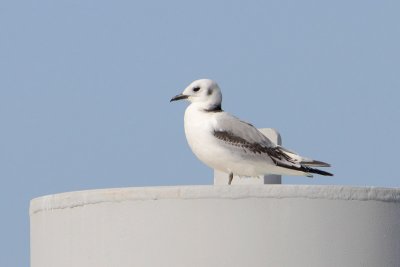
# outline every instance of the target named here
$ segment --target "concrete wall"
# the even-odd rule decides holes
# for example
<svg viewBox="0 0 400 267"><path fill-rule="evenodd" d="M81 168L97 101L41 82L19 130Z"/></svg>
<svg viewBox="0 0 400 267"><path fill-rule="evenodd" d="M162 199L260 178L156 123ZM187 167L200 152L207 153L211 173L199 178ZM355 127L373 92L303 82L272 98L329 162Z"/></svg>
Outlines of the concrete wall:
<svg viewBox="0 0 400 267"><path fill-rule="evenodd" d="M31 227L31 267L102 267L163 266L180 267L207 266L211 267L260 266L336 266L400 266L400 189L366 188L331 186L257 185L227 186L194 186L108 189L66 193L42 197L32 200L30 209Z"/></svg>

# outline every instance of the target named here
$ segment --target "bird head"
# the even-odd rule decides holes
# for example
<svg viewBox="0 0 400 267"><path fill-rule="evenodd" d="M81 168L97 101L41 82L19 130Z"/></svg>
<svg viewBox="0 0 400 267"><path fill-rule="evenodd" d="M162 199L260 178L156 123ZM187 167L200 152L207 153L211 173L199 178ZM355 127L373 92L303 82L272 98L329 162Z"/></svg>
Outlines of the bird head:
<svg viewBox="0 0 400 267"><path fill-rule="evenodd" d="M213 109L217 107L221 108L222 96L221 91L218 85L215 81L208 79L201 79L193 81L190 85L186 87L182 93L172 98L170 101L175 101L185 99L189 101L193 104L197 105L201 108L207 110Z"/></svg>

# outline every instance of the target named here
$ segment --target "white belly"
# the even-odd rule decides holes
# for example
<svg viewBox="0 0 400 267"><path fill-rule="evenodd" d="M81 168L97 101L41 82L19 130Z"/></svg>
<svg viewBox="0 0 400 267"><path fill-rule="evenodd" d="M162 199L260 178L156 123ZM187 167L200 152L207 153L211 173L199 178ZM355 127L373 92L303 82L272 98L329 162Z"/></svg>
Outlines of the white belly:
<svg viewBox="0 0 400 267"><path fill-rule="evenodd" d="M239 155L232 153L226 146L222 146L219 140L214 137L213 133L217 120L217 115L214 113L209 113L201 112L190 106L186 109L185 116L185 133L189 145L194 154L204 163L210 167L227 173L233 172L235 174L245 176L258 176L265 172L265 167L268 166L268 162L259 160L259 164L254 164L257 162L257 158L251 159L245 159Z"/></svg>

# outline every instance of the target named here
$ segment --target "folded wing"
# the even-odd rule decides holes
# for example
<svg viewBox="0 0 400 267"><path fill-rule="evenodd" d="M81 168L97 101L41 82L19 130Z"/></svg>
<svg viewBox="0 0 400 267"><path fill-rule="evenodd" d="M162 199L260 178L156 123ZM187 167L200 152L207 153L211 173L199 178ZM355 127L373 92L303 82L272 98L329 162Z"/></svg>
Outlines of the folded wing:
<svg viewBox="0 0 400 267"><path fill-rule="evenodd" d="M221 141L225 144L229 146L235 147L241 150L245 153L251 153L255 154L266 155L271 158L275 165L281 167L300 171L306 173L309 177L313 173L330 176L333 174L310 167L329 167L330 165L324 162L314 160L302 157L296 153L290 150L275 144L252 125L242 121L233 116L229 115L229 116L225 113L224 119L218 122L218 127L215 128L213 133L214 137Z"/></svg>

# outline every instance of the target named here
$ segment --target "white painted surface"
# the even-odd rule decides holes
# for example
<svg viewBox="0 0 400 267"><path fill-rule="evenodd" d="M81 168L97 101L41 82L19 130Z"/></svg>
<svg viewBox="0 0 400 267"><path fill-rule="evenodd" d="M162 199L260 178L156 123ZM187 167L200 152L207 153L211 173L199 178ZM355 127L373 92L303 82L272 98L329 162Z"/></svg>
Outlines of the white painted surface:
<svg viewBox="0 0 400 267"><path fill-rule="evenodd" d="M240 177L235 175L232 181L232 185L241 184L281 184L281 175L266 175L262 177ZM274 143L280 145L282 144L281 137L279 133L275 129L271 128L263 128L258 130L260 131ZM216 170L214 170L214 185L228 185L229 179L229 174Z"/></svg>
<svg viewBox="0 0 400 267"><path fill-rule="evenodd" d="M246 185L234 186L193 186L110 189L73 192L41 197L31 201L30 213L31 223L31 267L82 267L169 266L173 267L204 266L249 266L253 267L262 266L353 266L400 266L400 189L365 188L334 186Z"/></svg>

